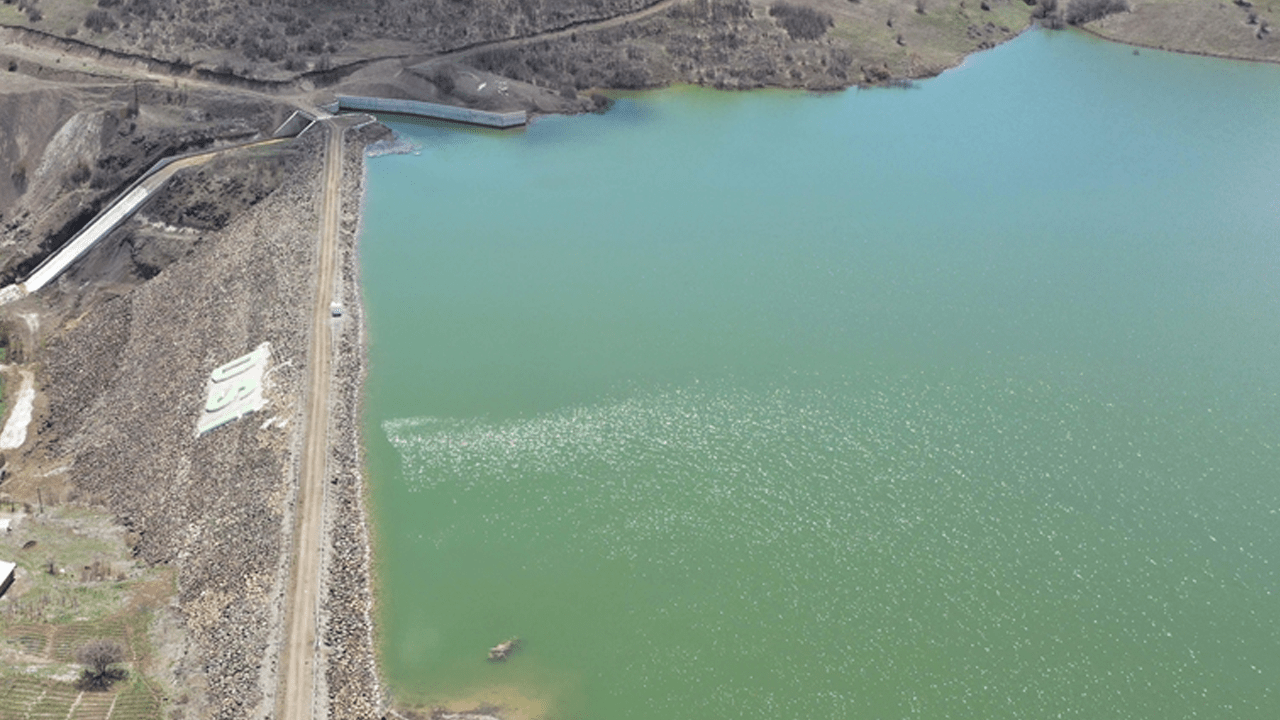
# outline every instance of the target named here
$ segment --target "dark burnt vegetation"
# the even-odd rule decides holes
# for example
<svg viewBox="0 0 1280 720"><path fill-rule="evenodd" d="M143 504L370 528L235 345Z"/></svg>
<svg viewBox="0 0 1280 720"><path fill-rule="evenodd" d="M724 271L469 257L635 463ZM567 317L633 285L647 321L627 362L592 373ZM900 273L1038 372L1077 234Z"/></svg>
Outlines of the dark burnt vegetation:
<svg viewBox="0 0 1280 720"><path fill-rule="evenodd" d="M784 2L775 2L769 9L769 15L775 18L793 40L815 40L823 36L833 24L832 16L824 12L805 6Z"/></svg>
<svg viewBox="0 0 1280 720"><path fill-rule="evenodd" d="M172 178L164 189L142 212L144 218L170 226L203 230L220 230L241 213L262 201L281 184L289 165L301 162L296 152L287 150L270 156L246 157L240 154L222 158L181 173Z"/></svg>
<svg viewBox="0 0 1280 720"><path fill-rule="evenodd" d="M1061 29L1065 27L1065 23L1061 9L1059 7L1058 0L1038 0L1031 13L1031 17L1042 26L1051 29Z"/></svg>
<svg viewBox="0 0 1280 720"><path fill-rule="evenodd" d="M1127 0L1070 0L1065 11L1064 18L1066 23L1072 25L1080 25L1100 19L1108 15L1119 13L1128 12L1129 8Z"/></svg>
<svg viewBox="0 0 1280 720"><path fill-rule="evenodd" d="M148 52L170 61L200 64L241 75L268 75L272 72L325 70L337 55L360 55L360 43L389 40L419 43L424 51L448 51L487 41L529 35L611 17L645 7L651 0L491 0L484 2L461 2L457 0L375 0L365 3L306 0L258 0L246 4L235 0L191 0L181 3L162 4L159 0L99 0L84 25L95 33L112 35L102 40L115 46Z"/></svg>
<svg viewBox="0 0 1280 720"><path fill-rule="evenodd" d="M10 179L18 195L25 193L28 185L28 171L25 163L20 162L11 170Z"/></svg>

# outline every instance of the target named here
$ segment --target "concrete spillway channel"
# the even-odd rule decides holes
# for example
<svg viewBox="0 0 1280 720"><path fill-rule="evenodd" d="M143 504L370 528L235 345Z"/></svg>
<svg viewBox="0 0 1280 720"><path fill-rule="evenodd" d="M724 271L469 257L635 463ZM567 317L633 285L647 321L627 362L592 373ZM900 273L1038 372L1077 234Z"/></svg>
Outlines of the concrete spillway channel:
<svg viewBox="0 0 1280 720"><path fill-rule="evenodd" d="M290 117L271 139L243 144L197 154L161 160L62 247L47 258L23 281L0 289L0 306L12 302L38 291L54 280L73 263L139 209L179 171L204 164L223 152L284 142L308 129L311 123L300 123L298 117L304 117L314 123L314 117L299 112Z"/></svg>
<svg viewBox="0 0 1280 720"><path fill-rule="evenodd" d="M98 216L66 244L37 267L20 286L26 294L37 292L57 277L73 262L85 253L135 212L178 171L203 164L216 155L216 153L206 153L173 162L142 180Z"/></svg>

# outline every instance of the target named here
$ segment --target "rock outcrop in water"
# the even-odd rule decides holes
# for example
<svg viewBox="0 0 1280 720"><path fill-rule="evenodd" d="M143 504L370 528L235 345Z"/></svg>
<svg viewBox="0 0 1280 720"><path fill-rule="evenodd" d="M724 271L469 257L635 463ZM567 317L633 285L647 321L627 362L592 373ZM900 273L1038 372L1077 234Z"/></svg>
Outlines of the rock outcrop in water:
<svg viewBox="0 0 1280 720"><path fill-rule="evenodd" d="M488 653L488 661L499 662L507 660L515 650L519 647L520 641L519 637L514 637L491 648Z"/></svg>

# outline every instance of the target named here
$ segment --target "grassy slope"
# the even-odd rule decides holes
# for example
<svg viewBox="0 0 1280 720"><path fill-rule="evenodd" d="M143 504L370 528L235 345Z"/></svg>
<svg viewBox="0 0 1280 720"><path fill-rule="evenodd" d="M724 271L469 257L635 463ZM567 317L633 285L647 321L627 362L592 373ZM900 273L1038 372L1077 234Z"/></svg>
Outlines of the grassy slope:
<svg viewBox="0 0 1280 720"><path fill-rule="evenodd" d="M1090 24L1085 28L1105 38L1151 47L1235 58L1280 62L1280 3L1276 0L1253 0L1250 7L1236 5L1230 0L1130 0L1131 12L1113 15ZM1273 30L1257 38L1258 25L1265 21ZM1256 14L1259 24L1248 24L1249 14Z"/></svg>
<svg viewBox="0 0 1280 720"><path fill-rule="evenodd" d="M1006 28L1015 33L1027 26L1029 13L1023 2L987 2L991 10L981 10L980 0L927 0L923 3L924 13L918 12L915 0L864 0L858 3L829 3L823 8L831 12L836 19L831 35L844 41L864 55L903 58L921 68L953 65L959 57L982 47L985 40L995 41L1001 35L986 32L987 25Z"/></svg>

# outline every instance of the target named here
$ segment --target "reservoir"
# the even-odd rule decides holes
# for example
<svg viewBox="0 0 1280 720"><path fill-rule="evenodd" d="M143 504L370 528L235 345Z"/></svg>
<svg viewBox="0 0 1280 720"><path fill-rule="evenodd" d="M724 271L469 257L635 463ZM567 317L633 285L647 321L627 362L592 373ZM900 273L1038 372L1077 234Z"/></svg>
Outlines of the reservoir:
<svg viewBox="0 0 1280 720"><path fill-rule="evenodd" d="M1280 140L1280 68L1134 50L1071 32L1031 32L916 87L813 94L774 91L734 94L687 88L622 97L606 115L540 118L525 130L507 133L393 121L420 152L371 158L361 256L370 345L365 428L376 540L381 668L397 700L462 708L491 703L552 720L701 720L707 718L1232 718L1273 718L1280 701ZM488 648L517 635L523 643L506 663L486 662Z"/></svg>

